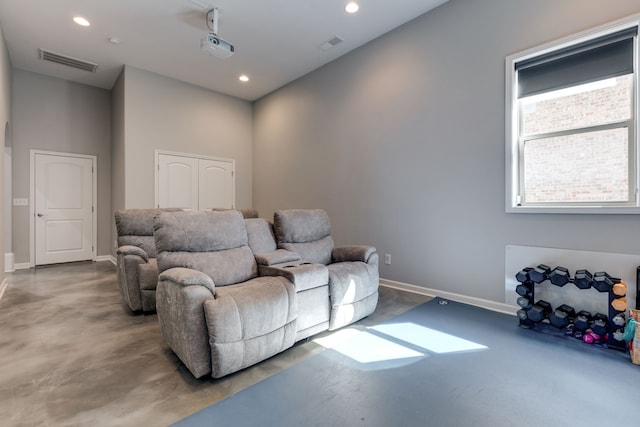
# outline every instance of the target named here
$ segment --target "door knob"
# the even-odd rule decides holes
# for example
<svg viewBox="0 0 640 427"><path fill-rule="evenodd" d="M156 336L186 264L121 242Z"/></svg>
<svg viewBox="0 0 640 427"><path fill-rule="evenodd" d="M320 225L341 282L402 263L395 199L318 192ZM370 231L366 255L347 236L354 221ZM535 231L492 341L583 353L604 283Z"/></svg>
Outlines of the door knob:
<svg viewBox="0 0 640 427"><path fill-rule="evenodd" d="M39 217L43 217L45 215L41 213L37 213L38 218Z"/></svg>

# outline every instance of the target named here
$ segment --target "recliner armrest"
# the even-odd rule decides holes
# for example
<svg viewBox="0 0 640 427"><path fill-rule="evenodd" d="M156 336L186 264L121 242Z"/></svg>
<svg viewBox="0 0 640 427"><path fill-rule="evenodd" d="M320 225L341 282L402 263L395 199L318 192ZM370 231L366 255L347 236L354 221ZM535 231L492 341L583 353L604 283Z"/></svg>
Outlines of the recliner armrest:
<svg viewBox="0 0 640 427"><path fill-rule="evenodd" d="M320 264L316 264L296 261L290 264L288 263L269 266L259 265L259 272L260 276L281 276L287 279L294 285L296 292L299 292L327 285L329 281L329 274L327 266Z"/></svg>
<svg viewBox="0 0 640 427"><path fill-rule="evenodd" d="M278 264L293 262L302 260L299 254L294 252L282 249L278 249L273 251L256 254L254 255L258 265L268 266Z"/></svg>
<svg viewBox="0 0 640 427"><path fill-rule="evenodd" d="M179 267L175 267L162 272L159 276L159 280L167 280L179 285L184 286L200 285L210 290L213 295L215 295L215 286L213 280L207 275L199 271L187 268Z"/></svg>
<svg viewBox="0 0 640 427"><path fill-rule="evenodd" d="M139 247L131 245L126 245L118 247L117 252L118 255L136 255L142 258L146 262L148 262L149 258L148 254L144 250Z"/></svg>
<svg viewBox="0 0 640 427"><path fill-rule="evenodd" d="M334 248L332 252L332 262L348 262L359 261L367 263L369 262L373 254L377 254L377 250L374 246L356 245L349 246L339 246Z"/></svg>

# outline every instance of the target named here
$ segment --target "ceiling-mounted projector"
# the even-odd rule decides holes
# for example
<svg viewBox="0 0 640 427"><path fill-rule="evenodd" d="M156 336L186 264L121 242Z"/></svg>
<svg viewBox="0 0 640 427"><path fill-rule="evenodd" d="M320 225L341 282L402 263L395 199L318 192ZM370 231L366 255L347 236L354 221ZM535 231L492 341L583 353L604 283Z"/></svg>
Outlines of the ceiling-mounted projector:
<svg viewBox="0 0 640 427"><path fill-rule="evenodd" d="M234 54L235 49L233 45L229 42L221 38L214 33L209 33L202 38L201 47L201 52L214 56L222 58L227 58Z"/></svg>
<svg viewBox="0 0 640 427"><path fill-rule="evenodd" d="M207 26L212 31L204 36L201 42L201 51L206 54L221 58L227 58L233 55L235 49L232 43L218 36L218 16L219 12L217 8L214 8L207 13Z"/></svg>

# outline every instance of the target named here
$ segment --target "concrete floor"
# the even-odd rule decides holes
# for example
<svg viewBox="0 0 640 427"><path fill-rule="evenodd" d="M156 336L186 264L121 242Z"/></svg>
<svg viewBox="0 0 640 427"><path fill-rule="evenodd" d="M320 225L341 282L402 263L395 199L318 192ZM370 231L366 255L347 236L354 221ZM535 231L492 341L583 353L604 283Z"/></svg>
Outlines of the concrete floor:
<svg viewBox="0 0 640 427"><path fill-rule="evenodd" d="M161 426L168 425L322 351L323 347L312 340L298 343L292 348L264 362L221 379L194 379L162 340L156 315L134 315L123 303L118 290L115 267L109 262L67 264L20 271L7 274L8 286L0 302L0 426ZM430 299L428 297L381 287L380 301L375 313L353 326L360 328L384 321ZM328 332L317 337L327 337Z"/></svg>

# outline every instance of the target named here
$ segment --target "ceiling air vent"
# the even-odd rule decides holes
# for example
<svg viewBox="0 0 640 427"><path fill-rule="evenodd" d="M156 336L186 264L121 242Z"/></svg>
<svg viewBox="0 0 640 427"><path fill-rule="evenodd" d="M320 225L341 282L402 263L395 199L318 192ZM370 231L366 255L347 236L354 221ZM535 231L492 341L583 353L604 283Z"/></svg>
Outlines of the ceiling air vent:
<svg viewBox="0 0 640 427"><path fill-rule="evenodd" d="M335 36L320 45L319 48L324 51L326 51L330 49L343 42L344 40L338 36Z"/></svg>
<svg viewBox="0 0 640 427"><path fill-rule="evenodd" d="M53 52L42 49L39 49L39 57L40 59L60 64L90 72L95 72L98 66L97 64L75 58L63 55Z"/></svg>

